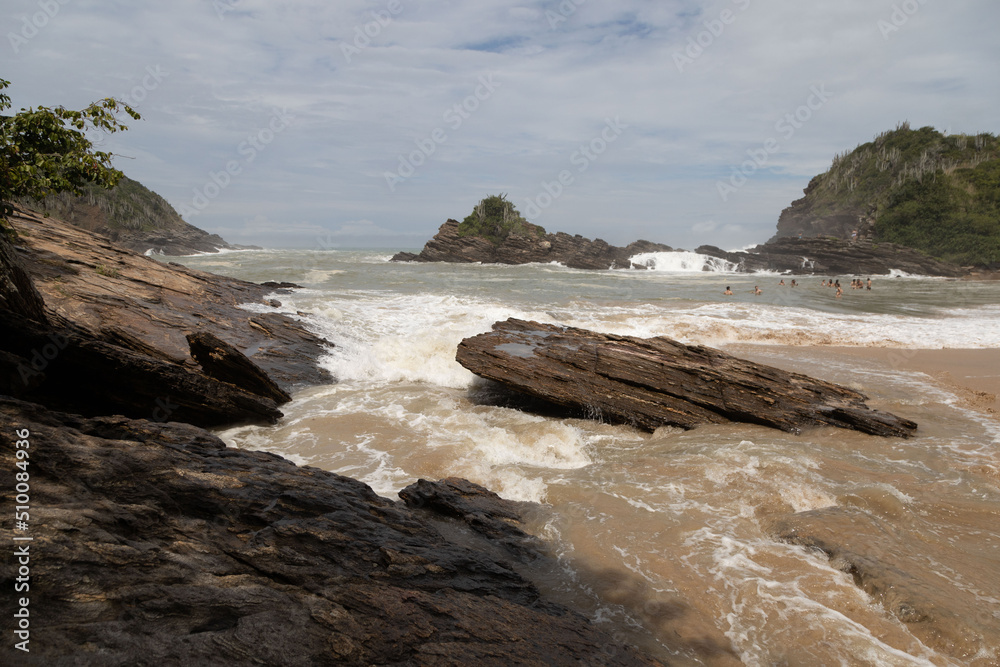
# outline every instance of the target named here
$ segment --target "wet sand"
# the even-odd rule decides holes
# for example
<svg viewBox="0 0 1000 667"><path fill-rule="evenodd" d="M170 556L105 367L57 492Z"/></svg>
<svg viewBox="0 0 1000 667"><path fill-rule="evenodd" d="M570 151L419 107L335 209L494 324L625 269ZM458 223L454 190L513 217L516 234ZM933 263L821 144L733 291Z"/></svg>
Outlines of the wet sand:
<svg viewBox="0 0 1000 667"><path fill-rule="evenodd" d="M839 362L856 363L861 361L887 373L898 371L921 373L934 379L935 383L956 394L968 407L1000 418L1000 349L891 349L871 347L817 347L732 344L725 347L727 352L791 371L805 372L820 377L824 374L802 369L802 362Z"/></svg>

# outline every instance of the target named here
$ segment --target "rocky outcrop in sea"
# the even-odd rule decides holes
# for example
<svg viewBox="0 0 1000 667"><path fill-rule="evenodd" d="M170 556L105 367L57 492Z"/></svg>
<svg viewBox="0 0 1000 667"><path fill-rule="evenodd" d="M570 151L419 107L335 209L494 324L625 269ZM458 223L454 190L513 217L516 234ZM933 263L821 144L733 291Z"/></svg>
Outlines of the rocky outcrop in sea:
<svg viewBox="0 0 1000 667"><path fill-rule="evenodd" d="M673 250L668 246L640 240L625 247L613 246L600 239L592 240L580 236L560 233L531 236L512 234L497 245L484 238L476 236L462 236L459 232L459 221L447 220L419 254L402 252L395 255L391 261L517 264L536 263L559 263L571 268L596 270L622 268L635 268L629 258L641 253Z"/></svg>
<svg viewBox="0 0 1000 667"><path fill-rule="evenodd" d="M799 275L820 275L824 276L851 275L859 276L888 275L894 271L912 275L959 277L968 273L967 269L937 260L915 249L890 243L877 243L870 240L851 241L832 237L813 237L801 238L780 237L743 252L728 252L714 246L702 246L695 249L698 253L723 259L735 265L737 271L747 273L770 271Z"/></svg>
<svg viewBox="0 0 1000 667"><path fill-rule="evenodd" d="M875 243L869 240L849 241L830 237L801 239L782 237L744 251L732 252L708 245L697 247L696 253L724 260L737 272L750 273L765 271L801 275L888 275L895 271L915 275L958 277L969 273L964 268L937 260L917 250L890 243ZM592 240L563 233L529 236L512 234L498 245L482 237L460 235L458 221L448 220L418 254L402 252L395 255L391 261L516 264L557 262L570 268L589 269L647 269L646 264L632 260L642 253L683 252L666 245L640 240L623 247L612 246L600 239Z"/></svg>

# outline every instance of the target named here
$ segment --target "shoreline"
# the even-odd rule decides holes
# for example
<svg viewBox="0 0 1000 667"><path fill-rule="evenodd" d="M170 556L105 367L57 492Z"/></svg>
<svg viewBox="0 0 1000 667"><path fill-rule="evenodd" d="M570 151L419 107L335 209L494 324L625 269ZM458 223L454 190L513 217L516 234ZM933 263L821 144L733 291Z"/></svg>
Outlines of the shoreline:
<svg viewBox="0 0 1000 667"><path fill-rule="evenodd" d="M1000 419L1000 349L982 348L969 348L921 349L835 346L826 347L775 345L766 345L742 342L724 345L727 352L793 371L800 365L799 360L807 357L816 360L863 362L888 373L900 371L924 373L942 387L954 392L967 407ZM781 360L788 360L784 367Z"/></svg>

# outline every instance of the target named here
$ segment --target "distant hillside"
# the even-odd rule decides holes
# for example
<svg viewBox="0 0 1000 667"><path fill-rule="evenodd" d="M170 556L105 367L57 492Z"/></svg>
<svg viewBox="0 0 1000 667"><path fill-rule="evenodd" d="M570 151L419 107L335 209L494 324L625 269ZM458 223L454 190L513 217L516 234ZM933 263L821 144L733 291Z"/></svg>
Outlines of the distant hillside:
<svg viewBox="0 0 1000 667"><path fill-rule="evenodd" d="M1000 262L1000 139L991 134L946 136L930 127L913 130L905 123L893 130L878 135L874 140L835 157L828 171L811 179L803 197L781 212L776 238L792 236L832 236L849 239L856 230L861 238L896 243L915 248L935 257L963 265L980 265Z"/></svg>
<svg viewBox="0 0 1000 667"><path fill-rule="evenodd" d="M206 232L185 222L166 200L137 181L124 177L117 186L109 190L93 186L86 188L80 197L64 192L41 201L27 200L18 202L24 206L67 221L79 227L105 235L120 245L139 252L153 251L171 255L183 255L234 248L219 236Z"/></svg>

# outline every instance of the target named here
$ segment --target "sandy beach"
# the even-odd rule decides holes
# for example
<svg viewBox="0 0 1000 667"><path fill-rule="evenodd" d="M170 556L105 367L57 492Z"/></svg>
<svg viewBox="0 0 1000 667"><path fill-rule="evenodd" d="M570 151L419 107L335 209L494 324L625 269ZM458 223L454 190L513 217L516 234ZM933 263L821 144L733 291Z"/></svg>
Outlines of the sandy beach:
<svg viewBox="0 0 1000 667"><path fill-rule="evenodd" d="M861 360L886 373L899 371L923 373L945 388L956 393L969 407L1000 418L1000 349L891 349L872 347L817 347L735 344L726 346L727 352L773 365L785 370L802 372L802 361L826 360L830 362Z"/></svg>

